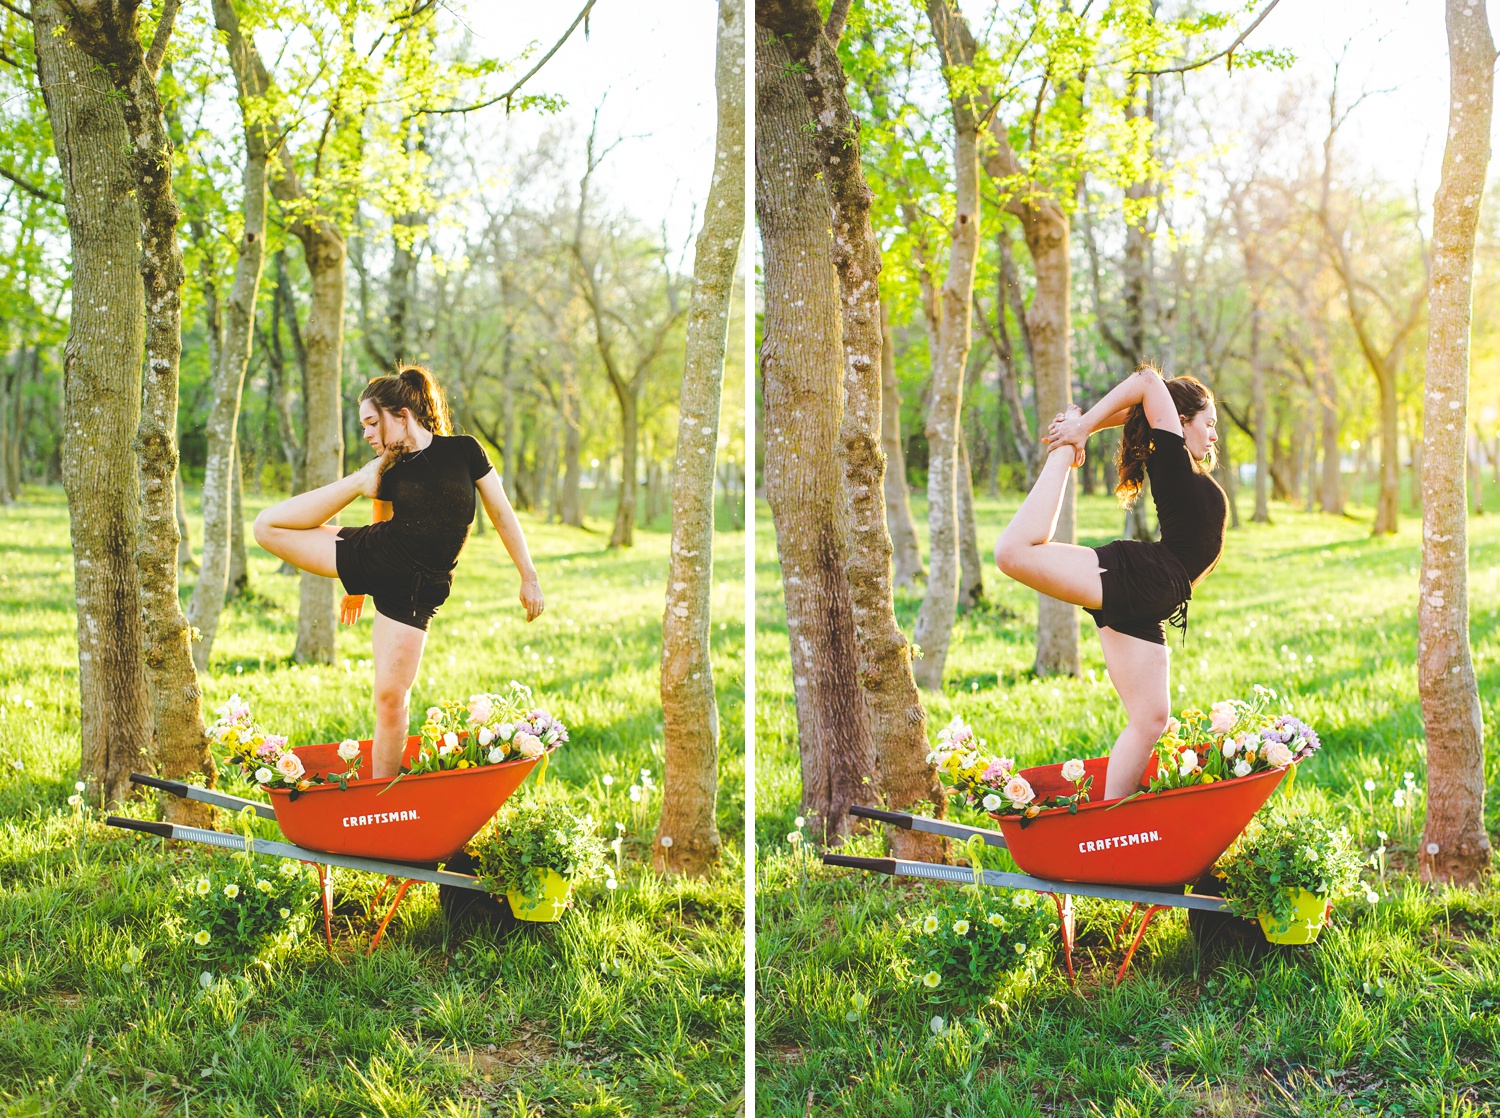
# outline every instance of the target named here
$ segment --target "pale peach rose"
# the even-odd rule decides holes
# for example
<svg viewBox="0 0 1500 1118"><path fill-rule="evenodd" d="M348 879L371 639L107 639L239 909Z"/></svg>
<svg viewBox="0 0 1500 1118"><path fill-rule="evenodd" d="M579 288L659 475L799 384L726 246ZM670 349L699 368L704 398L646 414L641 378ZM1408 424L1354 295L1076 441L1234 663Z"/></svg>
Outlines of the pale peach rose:
<svg viewBox="0 0 1500 1118"><path fill-rule="evenodd" d="M1004 786L1003 791L1006 797L1017 807L1021 807L1031 802L1035 797L1035 793L1028 781L1020 775L1015 775Z"/></svg>
<svg viewBox="0 0 1500 1118"><path fill-rule="evenodd" d="M276 760L275 767L284 777L290 780L296 780L304 774L304 766L298 757L294 753L288 752L283 754Z"/></svg>

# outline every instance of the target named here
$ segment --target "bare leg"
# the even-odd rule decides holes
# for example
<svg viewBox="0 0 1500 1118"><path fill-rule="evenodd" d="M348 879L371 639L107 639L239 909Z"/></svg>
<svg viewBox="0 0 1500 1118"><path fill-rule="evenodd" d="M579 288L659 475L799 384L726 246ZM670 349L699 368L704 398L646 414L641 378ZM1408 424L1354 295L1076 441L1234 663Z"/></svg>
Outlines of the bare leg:
<svg viewBox="0 0 1500 1118"><path fill-rule="evenodd" d="M1102 626L1099 631L1109 677L1127 710L1128 722L1112 749L1106 776L1104 799L1117 799L1136 791L1155 744L1160 739L1170 715L1169 662L1167 648Z"/></svg>
<svg viewBox="0 0 1500 1118"><path fill-rule="evenodd" d="M1003 573L1025 585L1064 602L1098 610L1102 604L1102 586L1096 554L1090 547L1050 542L1056 526L1068 477L1075 461L1076 450L1064 444L1052 450L1037 481L995 546L995 561Z"/></svg>
<svg viewBox="0 0 1500 1118"><path fill-rule="evenodd" d="M373 654L376 725L372 748L372 777L393 777L399 769L409 726L409 695L420 665L426 637L425 631L388 618L377 611L373 623Z"/></svg>
<svg viewBox="0 0 1500 1118"><path fill-rule="evenodd" d="M336 556L337 530L325 523L363 494L362 471L314 490L295 495L262 511L254 522L254 535L258 544L267 551L304 571L330 578L337 577Z"/></svg>

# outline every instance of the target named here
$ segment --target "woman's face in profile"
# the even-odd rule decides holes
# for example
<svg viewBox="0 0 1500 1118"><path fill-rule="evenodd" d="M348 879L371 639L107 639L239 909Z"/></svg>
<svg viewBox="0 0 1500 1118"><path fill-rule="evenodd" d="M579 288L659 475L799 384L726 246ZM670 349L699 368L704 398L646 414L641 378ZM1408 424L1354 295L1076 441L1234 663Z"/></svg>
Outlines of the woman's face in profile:
<svg viewBox="0 0 1500 1118"><path fill-rule="evenodd" d="M1217 427L1217 408L1211 399L1207 407L1197 413L1191 420L1183 419L1183 432L1186 448L1196 461L1203 461L1218 440Z"/></svg>
<svg viewBox="0 0 1500 1118"><path fill-rule="evenodd" d="M388 447L402 438L401 427L394 417L370 400L366 399L360 402L360 419L363 437L377 455L384 454Z"/></svg>

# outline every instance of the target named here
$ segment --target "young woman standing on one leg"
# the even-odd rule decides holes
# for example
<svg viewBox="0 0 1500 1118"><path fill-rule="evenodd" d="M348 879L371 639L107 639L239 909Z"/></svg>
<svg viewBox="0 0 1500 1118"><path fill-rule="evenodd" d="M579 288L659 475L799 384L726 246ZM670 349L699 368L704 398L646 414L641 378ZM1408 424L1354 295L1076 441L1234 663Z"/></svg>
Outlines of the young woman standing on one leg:
<svg viewBox="0 0 1500 1118"><path fill-rule="evenodd" d="M419 667L428 624L451 590L452 574L472 522L476 488L501 540L521 576L520 600L530 622L544 610L544 599L521 527L484 449L470 436L451 436L445 400L428 370L419 366L406 366L395 375L373 378L359 398L363 436L379 457L348 477L266 508L255 520L254 537L264 549L307 572L341 580L347 592L340 610L342 623L353 624L361 614L365 593L374 595L373 655L376 717L371 776L392 776L398 771L409 725L409 693ZM364 527L335 528L326 522L360 496L374 499L373 523Z"/></svg>
<svg viewBox="0 0 1500 1118"><path fill-rule="evenodd" d="M1222 553L1228 500L1207 472L1213 468L1217 415L1212 395L1194 376L1180 376L1164 382L1158 370L1145 364L1085 414L1075 407L1053 420L1045 440L1051 449L1040 477L996 545L995 560L1005 574L1042 593L1085 608L1098 626L1109 677L1125 705L1128 721L1110 755L1103 798L1118 798L1134 792L1171 714L1164 620L1186 627L1187 604L1193 588L1212 570ZM1069 470L1082 462L1087 438L1101 428L1124 425L1119 455L1117 494L1126 505L1138 497L1143 477L1149 475L1161 530L1160 542L1117 540L1098 548L1052 542Z"/></svg>

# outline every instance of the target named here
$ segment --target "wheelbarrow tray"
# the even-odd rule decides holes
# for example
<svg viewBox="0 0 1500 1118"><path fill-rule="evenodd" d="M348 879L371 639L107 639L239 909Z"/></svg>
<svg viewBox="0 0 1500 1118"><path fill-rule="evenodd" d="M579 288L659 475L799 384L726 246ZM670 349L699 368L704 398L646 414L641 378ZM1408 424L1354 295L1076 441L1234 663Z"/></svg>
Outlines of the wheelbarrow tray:
<svg viewBox="0 0 1500 1118"><path fill-rule="evenodd" d="M295 795L288 789L270 789L270 798L278 825L290 843L307 850L410 863L441 863L453 857L489 820L536 766L538 759L520 759L466 769L348 781L345 789L336 784L319 785ZM338 744L319 744L294 748L310 777L345 772L349 765L338 756ZM405 764L415 758L422 739L410 736L401 761ZM361 772L370 772L372 742L361 740Z"/></svg>
<svg viewBox="0 0 1500 1118"><path fill-rule="evenodd" d="M1017 816L995 815L1012 857L1025 874L1052 881L1105 884L1157 888L1179 888L1202 877L1228 848L1285 777L1287 769L1276 769L1241 778L1106 801L1101 798L1108 758L1085 760L1086 774L1094 777L1090 799L1071 813L1067 808L1051 808L1024 822ZM1039 799L1073 792L1073 784L1061 778L1061 763L1021 770Z"/></svg>

